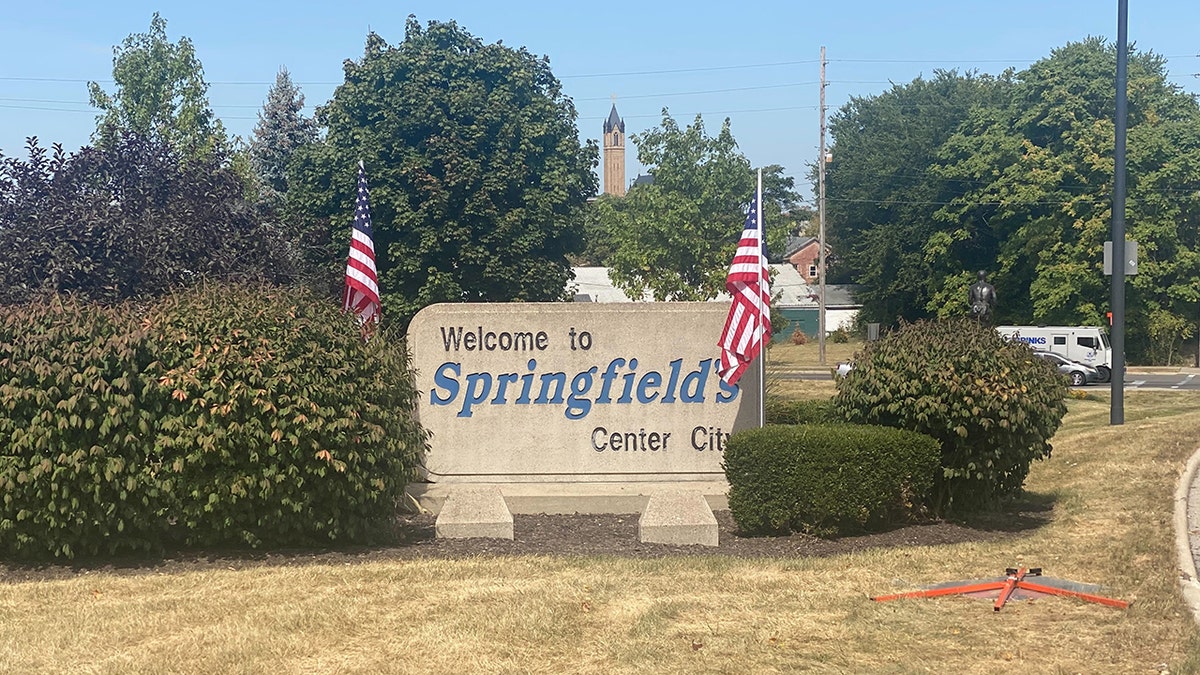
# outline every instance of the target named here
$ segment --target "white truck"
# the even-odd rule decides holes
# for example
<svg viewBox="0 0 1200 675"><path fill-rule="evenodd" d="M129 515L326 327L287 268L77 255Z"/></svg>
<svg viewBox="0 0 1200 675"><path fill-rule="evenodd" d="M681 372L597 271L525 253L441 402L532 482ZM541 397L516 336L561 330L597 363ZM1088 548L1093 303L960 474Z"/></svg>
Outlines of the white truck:
<svg viewBox="0 0 1200 675"><path fill-rule="evenodd" d="M1107 382L1111 379L1112 351L1105 329L1101 327L1041 326L998 326L996 330L1005 338L1019 340L1026 343L1035 350L1054 352L1068 358L1097 368L1102 382Z"/></svg>

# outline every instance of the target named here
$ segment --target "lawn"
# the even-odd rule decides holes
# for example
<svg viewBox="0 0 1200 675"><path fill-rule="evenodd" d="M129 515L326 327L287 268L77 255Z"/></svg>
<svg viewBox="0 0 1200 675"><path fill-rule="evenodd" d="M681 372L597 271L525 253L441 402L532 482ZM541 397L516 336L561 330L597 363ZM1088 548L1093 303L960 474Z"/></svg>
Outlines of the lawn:
<svg viewBox="0 0 1200 675"><path fill-rule="evenodd" d="M1027 485L1032 500L1052 510L1049 523L1031 530L1015 523L1005 535L980 543L884 549L840 557L751 560L699 557L628 560L612 557L478 557L462 560L356 561L349 555L339 564L237 560L207 569L173 572L170 565L47 574L44 580L0 582L0 668L5 672L445 672L656 672L1087 673L1200 672L1200 637L1178 594L1171 527L1174 484L1187 457L1200 445L1200 396L1183 392L1130 391L1126 398L1126 425L1111 428L1104 400L1074 400L1051 459L1035 465ZM987 601L959 597L874 603L868 597L943 581L991 577L1017 565L1041 566L1047 575L1106 585L1106 594L1134 602L1126 611L1059 597L1011 602L999 613ZM980 527L1006 528L1000 513Z"/></svg>
<svg viewBox="0 0 1200 675"><path fill-rule="evenodd" d="M774 343L768 348L767 369L792 370L809 370L834 369L839 362L847 362L853 360L855 353L863 349L864 342L854 341L847 343L836 343L831 340L826 341L825 366L820 365L820 351L818 343L814 340L803 345L795 345L787 341Z"/></svg>

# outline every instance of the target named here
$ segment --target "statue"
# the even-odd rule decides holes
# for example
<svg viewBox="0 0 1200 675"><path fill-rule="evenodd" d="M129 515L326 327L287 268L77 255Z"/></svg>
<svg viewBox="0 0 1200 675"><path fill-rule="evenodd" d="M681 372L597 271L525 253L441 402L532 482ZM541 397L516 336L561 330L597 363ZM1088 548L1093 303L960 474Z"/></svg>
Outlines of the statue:
<svg viewBox="0 0 1200 675"><path fill-rule="evenodd" d="M996 303L996 294L994 286L986 281L986 272L978 271L978 282L970 286L968 299L971 316L981 323L989 323Z"/></svg>

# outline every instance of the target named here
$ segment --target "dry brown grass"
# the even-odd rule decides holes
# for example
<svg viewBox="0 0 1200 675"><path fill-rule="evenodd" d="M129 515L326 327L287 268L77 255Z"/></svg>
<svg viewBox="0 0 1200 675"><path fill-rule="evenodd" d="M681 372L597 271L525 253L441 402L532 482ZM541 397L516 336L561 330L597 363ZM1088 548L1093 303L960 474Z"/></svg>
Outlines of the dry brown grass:
<svg viewBox="0 0 1200 675"><path fill-rule="evenodd" d="M828 339L826 343L826 365L821 367L819 357L819 346L815 340L804 345L795 345L788 342L775 343L768 350L768 368L776 367L784 370L834 368L840 362L852 361L855 353L863 348L863 342L836 343Z"/></svg>
<svg viewBox="0 0 1200 675"><path fill-rule="evenodd" d="M1200 638L1177 593L1171 526L1173 484L1186 458L1200 443L1200 395L1172 392L1129 392L1126 426L1109 428L1107 402L1074 401L1051 460L1035 465L1027 487L1041 501L1054 503L1051 524L992 542L892 549L825 559L746 560L703 558L644 560L536 557L252 567L163 574L151 568L121 574L90 572L62 580L0 584L0 670L7 672L445 672L703 672L995 673L1143 673L1200 671ZM991 577L1019 564L1043 567L1048 575L1107 585L1109 595L1134 601L1127 611L1060 598L1015 601L996 614L988 602L957 597L872 603L869 596L946 580Z"/></svg>

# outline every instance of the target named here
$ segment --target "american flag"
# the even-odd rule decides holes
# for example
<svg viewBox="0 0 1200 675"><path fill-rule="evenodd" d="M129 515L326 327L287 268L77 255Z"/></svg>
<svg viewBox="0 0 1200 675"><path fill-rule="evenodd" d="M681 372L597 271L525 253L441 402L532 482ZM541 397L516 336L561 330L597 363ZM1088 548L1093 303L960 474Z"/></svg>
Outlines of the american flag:
<svg viewBox="0 0 1200 675"><path fill-rule="evenodd" d="M369 206L369 192L363 164L359 161L358 186L350 248L346 267L344 304L345 310L354 312L358 317L361 324L379 321L380 311L380 302Z"/></svg>
<svg viewBox="0 0 1200 675"><path fill-rule="evenodd" d="M726 289L732 297L732 303L719 344L721 351L719 370L720 377L730 385L736 384L748 366L761 352L764 335L770 336L769 298L769 273L765 252L765 243L759 225L759 197L755 196L751 203L743 232L726 281Z"/></svg>

